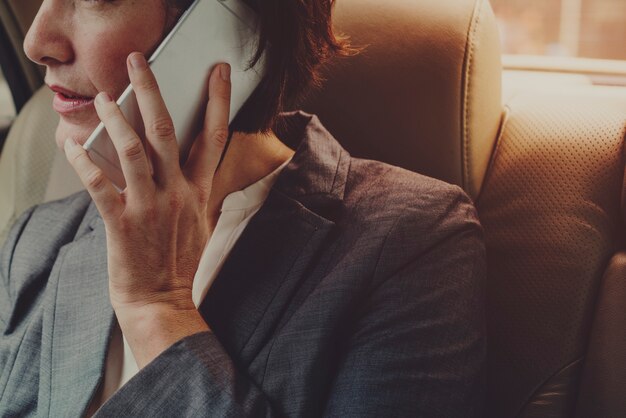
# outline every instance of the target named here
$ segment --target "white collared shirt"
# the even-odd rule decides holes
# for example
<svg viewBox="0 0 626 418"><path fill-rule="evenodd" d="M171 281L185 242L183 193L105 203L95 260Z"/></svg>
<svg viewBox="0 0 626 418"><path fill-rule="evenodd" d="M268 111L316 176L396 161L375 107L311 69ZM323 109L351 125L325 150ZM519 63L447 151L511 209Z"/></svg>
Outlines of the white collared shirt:
<svg viewBox="0 0 626 418"><path fill-rule="evenodd" d="M290 158L275 170L266 176L242 190L236 191L227 195L223 202L217 224L203 251L194 279L192 293L192 298L196 308L200 306L227 257L254 214L261 208L278 176L291 159ZM138 372L138 366L128 344L119 327L115 326L107 352L105 371L102 384L93 398L87 413L90 416L120 388Z"/></svg>

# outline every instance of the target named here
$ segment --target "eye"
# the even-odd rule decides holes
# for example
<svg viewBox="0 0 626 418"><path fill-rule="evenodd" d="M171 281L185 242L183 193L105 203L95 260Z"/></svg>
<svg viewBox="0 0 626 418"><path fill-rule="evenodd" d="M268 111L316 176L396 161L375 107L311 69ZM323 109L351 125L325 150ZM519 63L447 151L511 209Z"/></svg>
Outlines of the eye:
<svg viewBox="0 0 626 418"><path fill-rule="evenodd" d="M117 0L74 0L76 1L80 1L84 9L88 9L94 12L104 12L111 6L117 4Z"/></svg>
<svg viewBox="0 0 626 418"><path fill-rule="evenodd" d="M83 0L84 3L90 4L94 6L103 6L106 4L112 4L112 3L117 0Z"/></svg>

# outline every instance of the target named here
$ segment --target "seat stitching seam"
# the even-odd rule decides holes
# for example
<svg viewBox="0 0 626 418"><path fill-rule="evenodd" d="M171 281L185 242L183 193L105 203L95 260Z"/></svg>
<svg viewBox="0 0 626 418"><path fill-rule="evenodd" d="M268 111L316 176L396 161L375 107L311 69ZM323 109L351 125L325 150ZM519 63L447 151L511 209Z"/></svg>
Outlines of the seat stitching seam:
<svg viewBox="0 0 626 418"><path fill-rule="evenodd" d="M469 152L469 99L472 85L471 81L471 77L475 44L474 40L479 27L481 14L485 1L479 0L480 2L477 7L471 21L466 49L467 53L467 59L465 63L464 73L465 79L463 85L464 94L463 117L463 159L464 185L467 189L471 187L471 171L469 168L470 161L468 156Z"/></svg>

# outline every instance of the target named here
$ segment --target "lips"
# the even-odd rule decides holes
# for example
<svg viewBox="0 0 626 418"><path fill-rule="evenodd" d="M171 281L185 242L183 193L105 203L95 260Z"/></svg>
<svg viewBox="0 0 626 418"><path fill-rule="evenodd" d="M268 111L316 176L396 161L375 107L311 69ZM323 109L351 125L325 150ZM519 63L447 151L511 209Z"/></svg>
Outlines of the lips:
<svg viewBox="0 0 626 418"><path fill-rule="evenodd" d="M62 115L68 116L75 113L86 110L93 105L94 98L87 96L81 94L59 86L53 85L49 87L55 94L53 101L53 107L55 111Z"/></svg>

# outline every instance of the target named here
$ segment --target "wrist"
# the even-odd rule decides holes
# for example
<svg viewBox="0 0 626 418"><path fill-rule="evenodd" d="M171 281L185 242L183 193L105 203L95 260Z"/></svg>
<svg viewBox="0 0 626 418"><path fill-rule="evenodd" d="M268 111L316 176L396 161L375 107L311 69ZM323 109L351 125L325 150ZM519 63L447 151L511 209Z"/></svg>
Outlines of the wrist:
<svg viewBox="0 0 626 418"><path fill-rule="evenodd" d="M126 313L132 313L146 311L158 311L162 310L181 311L193 310L195 307L192 297L192 290L187 288L173 289L161 292L153 292L147 293L139 292L135 290L130 293L117 291L110 286L109 290L111 303L113 308L118 315Z"/></svg>
<svg viewBox="0 0 626 418"><path fill-rule="evenodd" d="M140 369L149 363L161 353L178 341L188 336L201 332L211 330L193 304L190 306L174 305L167 303L152 303L130 308L128 306L116 309L116 315L122 332L126 338Z"/></svg>

